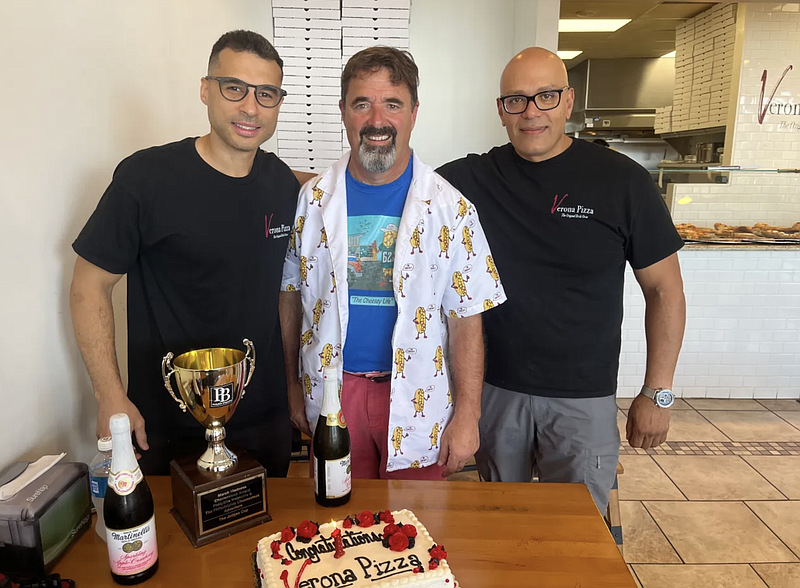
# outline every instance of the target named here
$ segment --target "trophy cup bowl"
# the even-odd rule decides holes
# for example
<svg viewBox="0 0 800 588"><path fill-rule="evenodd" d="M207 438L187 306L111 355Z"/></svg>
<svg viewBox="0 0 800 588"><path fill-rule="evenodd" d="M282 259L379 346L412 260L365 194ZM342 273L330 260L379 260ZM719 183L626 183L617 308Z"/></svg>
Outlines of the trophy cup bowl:
<svg viewBox="0 0 800 588"><path fill-rule="evenodd" d="M249 383L255 368L255 348L251 341L244 339L243 343L247 349L246 353L238 349L222 348L209 348L189 351L173 358L171 351L164 357L162 363L162 375L166 389L184 412L188 409L195 419L206 428L205 437L208 442L207 449L196 462L199 469L221 474L237 465L238 457L226 447L224 441L226 435L224 426L232 417ZM174 374L180 399L175 393L170 379Z"/></svg>

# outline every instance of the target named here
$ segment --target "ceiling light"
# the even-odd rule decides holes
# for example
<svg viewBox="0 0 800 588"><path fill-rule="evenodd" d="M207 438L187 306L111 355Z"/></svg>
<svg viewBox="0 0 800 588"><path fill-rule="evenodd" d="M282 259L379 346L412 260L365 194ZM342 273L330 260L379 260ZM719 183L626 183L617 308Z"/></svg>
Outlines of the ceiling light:
<svg viewBox="0 0 800 588"><path fill-rule="evenodd" d="M661 56L663 58L675 58L676 56L676 50L674 50L670 52Z"/></svg>
<svg viewBox="0 0 800 588"><path fill-rule="evenodd" d="M558 26L558 32L613 32L629 23L631 19L559 19Z"/></svg>
<svg viewBox="0 0 800 588"><path fill-rule="evenodd" d="M564 50L558 50L557 53L558 57L564 60L568 60L572 59L576 57L582 53L582 51Z"/></svg>

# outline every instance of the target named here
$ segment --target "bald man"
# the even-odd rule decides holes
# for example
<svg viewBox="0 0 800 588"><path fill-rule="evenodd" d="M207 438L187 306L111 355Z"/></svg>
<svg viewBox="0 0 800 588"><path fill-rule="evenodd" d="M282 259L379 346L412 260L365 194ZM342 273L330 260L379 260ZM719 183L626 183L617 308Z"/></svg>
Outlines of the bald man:
<svg viewBox="0 0 800 588"><path fill-rule="evenodd" d="M574 98L563 62L554 54L541 48L528 48L514 57L502 73L497 110L510 142L481 155L470 155L437 170L476 205L495 260L486 260L484 271L501 273L509 301L484 317L487 340L487 364L480 422L481 445L476 458L481 476L492 481L529 482L535 472L541 481L585 483L600 510L604 512L614 480L620 444L615 399L620 350L625 266L629 262L645 296L647 365L641 394L632 402L627 420L627 437L632 447L653 448L666 440L669 424L673 377L685 324L685 303L677 252L682 246L667 209L648 172L622 154L565 135L565 123L571 114Z"/></svg>

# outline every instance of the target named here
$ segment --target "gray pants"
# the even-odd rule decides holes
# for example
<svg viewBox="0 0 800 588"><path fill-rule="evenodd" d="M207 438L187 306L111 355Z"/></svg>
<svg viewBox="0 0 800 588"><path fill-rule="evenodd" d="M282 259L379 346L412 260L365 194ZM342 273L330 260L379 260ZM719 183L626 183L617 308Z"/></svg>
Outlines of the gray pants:
<svg viewBox="0 0 800 588"><path fill-rule="evenodd" d="M482 399L482 415L480 419L480 448L475 457L480 475L488 481L515 482L530 482L535 472L541 482L581 483L587 486L600 512L605 513L615 477L619 455L620 439L616 421L617 406L615 396L579 399L552 398L536 396L510 391L484 383Z"/></svg>

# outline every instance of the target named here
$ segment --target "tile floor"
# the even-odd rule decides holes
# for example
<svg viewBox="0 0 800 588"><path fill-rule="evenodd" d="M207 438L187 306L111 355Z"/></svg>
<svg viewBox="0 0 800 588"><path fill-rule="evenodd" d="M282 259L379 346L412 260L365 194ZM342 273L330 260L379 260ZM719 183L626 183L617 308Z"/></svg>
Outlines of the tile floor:
<svg viewBox="0 0 800 588"><path fill-rule="evenodd" d="M619 495L624 537L624 557L636 581L643 588L800 588L800 402L789 400L682 399L675 402L667 444L654 450L631 449L623 440L620 460L626 472L619 478ZM626 415L631 399L618 399L618 423L624 440ZM308 477L308 463L293 463L289 475ZM477 480L476 472L464 472L451 476L450 480Z"/></svg>
<svg viewBox="0 0 800 588"><path fill-rule="evenodd" d="M625 559L641 588L800 588L800 403L793 400L742 400L684 399L672 413L672 425L667 445L655 450L634 450L624 444L620 460L626 471L619 479L619 493L623 530ZM630 399L619 399L619 423L622 435Z"/></svg>

